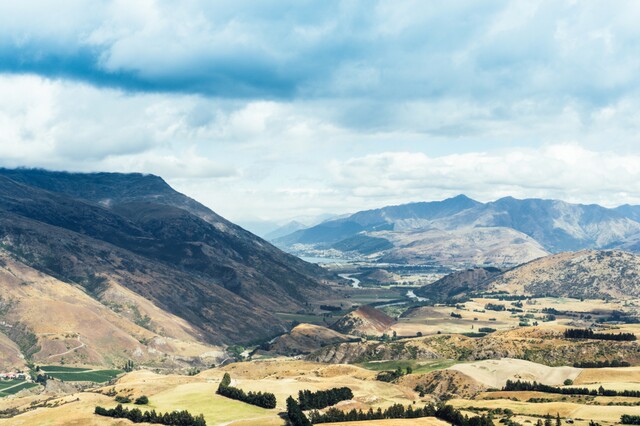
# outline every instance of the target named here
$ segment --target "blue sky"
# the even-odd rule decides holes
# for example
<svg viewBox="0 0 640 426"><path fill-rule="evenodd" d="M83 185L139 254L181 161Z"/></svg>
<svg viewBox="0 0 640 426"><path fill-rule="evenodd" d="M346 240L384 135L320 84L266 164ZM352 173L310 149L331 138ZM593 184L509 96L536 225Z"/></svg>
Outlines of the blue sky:
<svg viewBox="0 0 640 426"><path fill-rule="evenodd" d="M176 188L200 200L230 219L245 222L257 219L277 220L351 211L409 201L438 199L461 193L486 201L502 196L559 198L612 205L640 202L640 4L632 1L609 2L543 1L341 1L119 1L89 2L71 0L44 2L5 2L0 5L0 165L41 167L83 171L140 171L162 175Z"/></svg>

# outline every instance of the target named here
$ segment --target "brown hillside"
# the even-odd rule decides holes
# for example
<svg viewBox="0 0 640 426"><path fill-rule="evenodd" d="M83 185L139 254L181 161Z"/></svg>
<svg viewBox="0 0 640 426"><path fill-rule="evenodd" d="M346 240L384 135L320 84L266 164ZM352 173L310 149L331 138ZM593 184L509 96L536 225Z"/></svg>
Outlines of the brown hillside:
<svg viewBox="0 0 640 426"><path fill-rule="evenodd" d="M596 298L608 297L618 299L636 298L640 296L640 256L620 251L583 251L572 253L562 253L542 258L513 269L494 279L490 287L494 290L503 290L517 294L550 295L557 297Z"/></svg>
<svg viewBox="0 0 640 426"><path fill-rule="evenodd" d="M331 326L332 329L341 333L361 336L372 335L380 335L386 332L390 326L394 324L395 320L381 311L367 305L363 305L343 317Z"/></svg>
<svg viewBox="0 0 640 426"><path fill-rule="evenodd" d="M351 337L325 327L309 324L300 324L290 331L290 332L279 337L270 346L269 351L278 354L289 356L303 354L308 354L328 345L338 343L347 342L353 339Z"/></svg>

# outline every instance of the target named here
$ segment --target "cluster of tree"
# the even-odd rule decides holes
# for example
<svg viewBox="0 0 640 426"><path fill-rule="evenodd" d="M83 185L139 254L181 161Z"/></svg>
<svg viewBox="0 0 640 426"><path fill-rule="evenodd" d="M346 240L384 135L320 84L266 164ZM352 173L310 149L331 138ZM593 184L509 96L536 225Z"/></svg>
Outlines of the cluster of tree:
<svg viewBox="0 0 640 426"><path fill-rule="evenodd" d="M564 333L564 338L587 339L607 340L620 341L633 341L637 340L635 334L631 333L619 333L615 334L611 333L597 333L590 329L567 329Z"/></svg>
<svg viewBox="0 0 640 426"><path fill-rule="evenodd" d="M500 304L489 303L485 305L484 309L488 310L499 311L505 311L506 309L504 305Z"/></svg>
<svg viewBox="0 0 640 426"><path fill-rule="evenodd" d="M453 425L460 426L493 426L492 418L485 416L475 416L470 418L464 415L458 410L448 405L437 408L432 405L427 405L423 407L415 407L411 405L405 408L402 404L396 404L383 411L380 407L375 411L371 408L366 412L354 409L347 412L332 408L323 414L316 411L312 411L309 416L312 424L338 422L359 421L385 419L404 419L434 416Z"/></svg>
<svg viewBox="0 0 640 426"><path fill-rule="evenodd" d="M495 328L487 327L482 327L478 329L479 332L484 333L491 333L496 331L496 329Z"/></svg>
<svg viewBox="0 0 640 426"><path fill-rule="evenodd" d="M325 311L336 312L341 311L342 309L341 307L329 305L323 305L320 305L320 309Z"/></svg>
<svg viewBox="0 0 640 426"><path fill-rule="evenodd" d="M628 415L626 414L621 416L621 422L622 424L631 425L640 425L640 416L638 415Z"/></svg>
<svg viewBox="0 0 640 426"><path fill-rule="evenodd" d="M462 315L454 312L451 312L450 316L456 318L461 319L462 317Z"/></svg>
<svg viewBox="0 0 640 426"><path fill-rule="evenodd" d="M130 372L134 370L134 365L133 361L129 360L125 362L122 369L126 372Z"/></svg>
<svg viewBox="0 0 640 426"><path fill-rule="evenodd" d="M149 400L147 396L145 395L143 395L139 397L134 401L134 404L139 405L147 405L149 402Z"/></svg>
<svg viewBox="0 0 640 426"><path fill-rule="evenodd" d="M131 401L130 397L128 396L123 396L119 395L115 397L115 401L119 403L130 403Z"/></svg>
<svg viewBox="0 0 640 426"><path fill-rule="evenodd" d="M206 426L206 422L203 415L194 416L185 410L163 413L156 413L155 410L142 412L140 409L136 408L131 409L125 408L119 403L114 409L108 409L98 406L95 409L94 413L98 415L115 418L124 418L136 423L150 423L174 426Z"/></svg>
<svg viewBox="0 0 640 426"><path fill-rule="evenodd" d="M393 371L382 371L377 374L376 379L377 380L385 382L392 382L406 374L412 374L412 368L407 366L405 371L400 366Z"/></svg>
<svg viewBox="0 0 640 426"><path fill-rule="evenodd" d="M640 397L640 391L632 390L625 390L619 391L604 389L601 385L598 390L585 388L563 388L551 386L535 382L530 382L517 380L515 381L507 380L507 381L503 389L505 391L533 391L558 394L571 395L611 396L632 397Z"/></svg>
<svg viewBox="0 0 640 426"><path fill-rule="evenodd" d="M597 320L597 322L620 322L628 324L635 324L640 323L640 318L636 316L633 316L628 313L622 311L614 310L609 317L602 317Z"/></svg>
<svg viewBox="0 0 640 426"><path fill-rule="evenodd" d="M226 372L217 390L217 394L224 396L228 398L238 400L246 403L264 408L271 409L276 407L276 398L273 393L265 392L250 392L246 393L241 389L230 386L231 379L229 374Z"/></svg>
<svg viewBox="0 0 640 426"><path fill-rule="evenodd" d="M35 378L35 382L44 385L42 386L46 385L48 379L52 379L52 377L46 374L37 374L37 376Z"/></svg>
<svg viewBox="0 0 640 426"><path fill-rule="evenodd" d="M620 367L629 367L631 364L628 362L619 360L615 360L611 361L606 360L604 361L597 361L589 362L591 361L583 362L577 362L573 364L574 367L579 368L597 368Z"/></svg>
<svg viewBox="0 0 640 426"><path fill-rule="evenodd" d="M308 390L300 390L298 396L298 401L299 405L302 410L317 409L321 409L333 405L341 401L353 399L353 394L351 389L347 387L342 387L340 388L334 388L324 391L312 392Z"/></svg>

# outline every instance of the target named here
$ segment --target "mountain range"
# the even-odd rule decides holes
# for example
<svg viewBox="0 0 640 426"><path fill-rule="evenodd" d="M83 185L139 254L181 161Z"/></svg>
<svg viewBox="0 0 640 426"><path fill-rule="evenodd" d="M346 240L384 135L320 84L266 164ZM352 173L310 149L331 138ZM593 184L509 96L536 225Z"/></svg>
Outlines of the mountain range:
<svg viewBox="0 0 640 426"><path fill-rule="evenodd" d="M640 250L640 206L622 206L613 209L595 205L573 204L558 200L502 198L496 201L484 203L460 195L442 201L413 203L358 212L347 217L325 222L307 229L299 230L274 240L274 244L291 251L332 250L377 260L402 263L418 263L430 260L446 263L515 265L553 253L587 249L620 248L635 251Z"/></svg>
<svg viewBox="0 0 640 426"><path fill-rule="evenodd" d="M233 224L201 204L175 191L159 177L151 175L106 173L84 174L25 169L0 169L0 324L7 326L0 330L0 343L7 341L6 334L21 327L30 331L18 338L30 340L33 354L36 358L55 344L47 336L57 336L83 322L82 317L101 325L130 342L128 350L145 352L152 338L163 337L214 345L263 339L285 331L287 325L274 314L280 312L296 312L333 295L333 289L325 283L332 279L324 269L283 252L264 240ZM78 342L93 344L92 358L108 342L104 334L86 343L87 336L80 336ZM67 294L67 304L62 307L54 295Z"/></svg>

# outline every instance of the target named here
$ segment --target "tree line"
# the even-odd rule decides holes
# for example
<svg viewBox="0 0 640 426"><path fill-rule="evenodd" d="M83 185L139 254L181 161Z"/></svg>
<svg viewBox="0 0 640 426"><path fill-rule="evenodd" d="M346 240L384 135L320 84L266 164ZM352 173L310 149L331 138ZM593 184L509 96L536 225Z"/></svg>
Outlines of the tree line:
<svg viewBox="0 0 640 426"><path fill-rule="evenodd" d="M550 386L535 382L530 382L517 380L515 381L508 380L503 388L503 391L535 391L547 393L570 395L588 395L595 396L599 395L604 396L640 397L640 391L632 390L627 390L619 391L604 389L601 385L598 390L585 388L565 388Z"/></svg>
<svg viewBox="0 0 640 426"><path fill-rule="evenodd" d="M573 364L574 367L579 368L598 368L619 367L628 367L632 365L628 362L619 360L615 360L611 361L606 360L604 361L595 361L577 362Z"/></svg>
<svg viewBox="0 0 640 426"><path fill-rule="evenodd" d="M638 415L628 415L626 414L621 416L621 422L622 424L631 425L640 425L640 416Z"/></svg>
<svg viewBox="0 0 640 426"><path fill-rule="evenodd" d="M491 418L486 416L475 416L470 418L451 406L445 405L438 408L429 404L423 407L415 407L410 405L405 408L402 404L395 404L382 411L381 407L375 411L371 408L366 412L359 410L352 409L351 411L345 412L335 408L330 408L327 412L323 414L315 410L309 414L309 419L312 424L338 422L359 421L385 419L404 419L426 417L435 417L447 422L456 426L493 426L493 422Z"/></svg>
<svg viewBox="0 0 640 426"><path fill-rule="evenodd" d="M202 414L194 416L186 410L163 413L156 413L156 410L142 412L140 409L136 408L131 409L125 408L120 403L113 409L106 409L96 405L94 413L98 415L115 418L122 418L127 419L135 423L150 423L174 426L206 426L206 422Z"/></svg>
<svg viewBox="0 0 640 426"><path fill-rule="evenodd" d="M335 404L341 401L353 399L353 394L351 389L347 387L342 387L340 388L333 388L325 391L321 390L316 392L312 392L308 390L300 390L298 396L298 401L299 405L302 410L318 409L322 409Z"/></svg>
<svg viewBox="0 0 640 426"><path fill-rule="evenodd" d="M632 333L623 333L623 332L615 334L611 333L597 333L590 329L566 329L564 332L564 338L587 339L607 340L620 341L634 341L638 338Z"/></svg>
<svg viewBox="0 0 640 426"><path fill-rule="evenodd" d="M265 392L250 392L246 393L241 389L231 386L230 387L231 379L229 374L226 372L217 390L217 394L221 395L228 398L238 400L246 403L264 408L271 409L276 407L276 398L273 393Z"/></svg>

